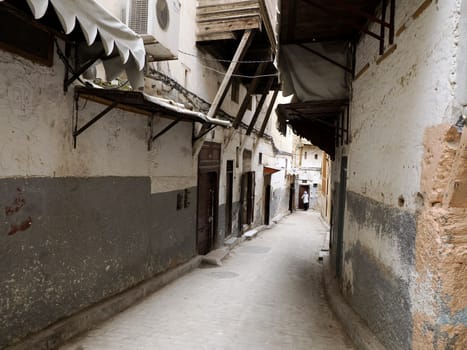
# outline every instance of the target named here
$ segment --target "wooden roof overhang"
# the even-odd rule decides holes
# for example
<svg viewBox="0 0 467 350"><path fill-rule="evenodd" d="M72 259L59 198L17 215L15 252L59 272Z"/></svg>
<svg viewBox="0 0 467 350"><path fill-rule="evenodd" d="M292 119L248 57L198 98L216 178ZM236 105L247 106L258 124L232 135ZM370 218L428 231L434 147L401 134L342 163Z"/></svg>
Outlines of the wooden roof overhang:
<svg viewBox="0 0 467 350"><path fill-rule="evenodd" d="M291 126L293 131L298 135L309 140L316 146L320 148L328 154L334 159L335 153L335 147L338 142L341 142L348 137L348 128L349 128L347 115L349 102L348 100L330 100L326 101L317 101L302 103L279 104L276 111L278 116L281 133L284 133L287 124Z"/></svg>
<svg viewBox="0 0 467 350"><path fill-rule="evenodd" d="M269 78L277 74L277 69L273 63L277 47L273 26L270 20L264 0L235 0L231 1L217 0L199 0L197 8L197 45L215 57L227 69L245 30L252 30L254 34L242 58L242 62L234 72L233 77L238 77L244 85L249 85L257 74L261 61L267 61L267 65L263 69L260 80L255 82L256 86L252 94L261 94L266 93L268 88L272 90L279 84L276 76L273 87L269 87Z"/></svg>
<svg viewBox="0 0 467 350"><path fill-rule="evenodd" d="M394 35L395 0L290 0L281 2L280 45L333 41L355 42L363 32L383 42L387 35L390 42L392 42ZM379 32L373 32L368 27L371 22L379 25ZM376 10L381 3L381 18L375 15Z"/></svg>
<svg viewBox="0 0 467 350"><path fill-rule="evenodd" d="M345 67L323 54L312 49L312 45L304 46L306 44L333 42L348 43L354 53L356 44L362 35L368 35L379 41L379 54L383 54L387 44L393 45L394 35L395 0L288 0L281 2L281 15L279 40L281 47L285 45L299 45L309 54L324 60L344 70L353 76L355 72L355 58L353 57L351 64ZM336 145L340 142L347 142L349 130L348 100L315 100L279 106L277 110L279 117L282 121L282 130L288 123L298 135L307 139L334 158Z"/></svg>

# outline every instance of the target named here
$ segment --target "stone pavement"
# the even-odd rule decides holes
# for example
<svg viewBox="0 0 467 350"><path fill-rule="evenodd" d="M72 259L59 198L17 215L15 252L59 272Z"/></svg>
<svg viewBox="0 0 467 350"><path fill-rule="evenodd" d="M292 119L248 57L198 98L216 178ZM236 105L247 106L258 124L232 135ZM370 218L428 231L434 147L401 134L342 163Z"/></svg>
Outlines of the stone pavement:
<svg viewBox="0 0 467 350"><path fill-rule="evenodd" d="M77 340L62 347L61 350L107 350L126 349L130 350L169 349L307 349L315 350L326 349L354 349L331 312L324 297L321 280L321 265L317 262L320 249L323 245L326 230L319 221L319 213L299 211L283 219L270 229L262 232L257 238L243 243L232 251L220 267L201 267L175 281L129 309L106 322Z"/></svg>

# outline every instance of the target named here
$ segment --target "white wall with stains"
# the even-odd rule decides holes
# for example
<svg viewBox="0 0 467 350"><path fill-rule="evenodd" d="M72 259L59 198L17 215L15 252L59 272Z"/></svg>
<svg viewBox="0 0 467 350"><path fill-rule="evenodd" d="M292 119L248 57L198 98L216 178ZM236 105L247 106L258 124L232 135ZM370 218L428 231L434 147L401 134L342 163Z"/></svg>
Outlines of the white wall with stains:
<svg viewBox="0 0 467 350"><path fill-rule="evenodd" d="M404 208L414 211L417 207L417 196L420 186L421 159L423 150L422 142L424 128L443 122L453 122L458 115L459 108L454 98L455 94L457 61L456 52L459 41L458 26L460 18L459 1L449 0L432 4L414 20L412 16L423 1L397 1L396 22L396 33L404 24L408 28L395 38L396 50L378 64L378 41L367 35L357 47L357 72L369 62L370 68L353 83L353 93L351 109L352 118L351 135L352 143L349 149L349 175L348 189L369 197L388 205L398 206L398 197L404 196ZM366 159L376 159L370 164Z"/></svg>

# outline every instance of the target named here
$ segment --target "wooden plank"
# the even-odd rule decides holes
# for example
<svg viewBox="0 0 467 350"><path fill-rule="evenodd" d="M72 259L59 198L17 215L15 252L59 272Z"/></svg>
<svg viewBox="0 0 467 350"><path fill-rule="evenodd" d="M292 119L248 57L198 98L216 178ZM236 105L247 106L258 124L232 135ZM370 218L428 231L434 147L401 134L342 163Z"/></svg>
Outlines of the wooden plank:
<svg viewBox="0 0 467 350"><path fill-rule="evenodd" d="M213 118L217 113L226 95L228 89L230 85L232 75L236 70L239 64L238 62L242 59L248 48L251 43L254 34L252 30L246 30L242 37L242 38L227 71L212 103L207 116Z"/></svg>
<svg viewBox="0 0 467 350"><path fill-rule="evenodd" d="M248 108L249 100L256 89L259 82L260 78L256 77L251 82L248 87L247 92L238 111L235 119L232 124L233 128L237 129L241 123L247 108ZM267 62L261 62L258 66L255 72L255 76L259 76L264 73L268 64Z"/></svg>
<svg viewBox="0 0 467 350"><path fill-rule="evenodd" d="M260 9L261 15L265 29L269 39L273 52L275 52L277 47L275 30L274 29L275 23L272 23L271 20L273 16L269 16L268 8L264 1L265 0L260 0Z"/></svg>
<svg viewBox="0 0 467 350"><path fill-rule="evenodd" d="M197 35L197 42L208 41L227 40L236 40L236 35L232 32L231 31L227 32L213 33L209 34Z"/></svg>
<svg viewBox="0 0 467 350"><path fill-rule="evenodd" d="M197 16L196 22L198 23L202 23L212 21L222 21L229 20L242 19L254 16L260 16L260 15L259 11L255 10L240 10L242 11L229 12L225 12L212 14L208 14L200 16Z"/></svg>
<svg viewBox="0 0 467 350"><path fill-rule="evenodd" d="M269 93L269 89L270 89L274 80L274 78L269 78L268 80L266 89L267 91L266 93L262 94L261 98L256 108L254 115L251 120L246 132L246 135L250 135L253 130L260 113L263 107L265 101Z"/></svg>
<svg viewBox="0 0 467 350"><path fill-rule="evenodd" d="M210 23L204 23L198 26L198 35L201 35L215 33L230 31L242 30L261 29L261 20L259 16L255 16L250 18L238 20L217 21Z"/></svg>
<svg viewBox="0 0 467 350"><path fill-rule="evenodd" d="M277 88L274 92L273 96L272 97L266 113L260 130L259 135L261 138L264 134L264 132L265 130L270 117L277 98L279 92L279 88Z"/></svg>
<svg viewBox="0 0 467 350"><path fill-rule="evenodd" d="M244 56L253 39L254 35L254 30L246 30L243 35L238 46L230 64L213 101L207 114L207 118L214 118L219 110L230 86L233 73L237 70L239 63ZM202 137L197 140L193 146L193 155L197 156L204 142L205 138L206 137ZM198 135L202 135L206 130L206 125L203 125Z"/></svg>
<svg viewBox="0 0 467 350"><path fill-rule="evenodd" d="M199 0L198 3L198 8L210 7L219 6L219 7L237 5L242 6L249 3L254 3L259 1L257 0L239 0L235 1L229 0Z"/></svg>
<svg viewBox="0 0 467 350"><path fill-rule="evenodd" d="M212 13L225 12L235 11L245 9L259 9L259 5L258 0L248 1L230 3L221 5L207 6L198 6L196 12L197 15Z"/></svg>

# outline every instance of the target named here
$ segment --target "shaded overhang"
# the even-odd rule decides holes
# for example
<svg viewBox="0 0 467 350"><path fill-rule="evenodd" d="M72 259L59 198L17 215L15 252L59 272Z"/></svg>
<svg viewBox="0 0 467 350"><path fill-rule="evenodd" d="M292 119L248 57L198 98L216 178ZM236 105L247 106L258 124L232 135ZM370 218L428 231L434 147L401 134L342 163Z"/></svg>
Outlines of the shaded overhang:
<svg viewBox="0 0 467 350"><path fill-rule="evenodd" d="M76 86L75 91L77 97L92 101L106 105L113 105L117 108L131 112L148 116L157 115L161 117L182 121L197 122L203 124L213 125L225 127L231 127L231 122L215 118L209 118L203 113L190 110L186 108L182 105L173 101L153 96L137 91L131 91L90 87Z"/></svg>
<svg viewBox="0 0 467 350"><path fill-rule="evenodd" d="M281 16L279 25L280 29L279 68L283 94L287 96L293 94L297 103L279 106L277 111L282 121L281 126L283 130L287 122L297 134L305 138L328 153L333 159L335 154L335 146L345 138L347 141L348 125L348 101L350 97L350 87L355 74L355 47L362 35L368 35L378 41L380 50L382 55L387 46L393 44L394 32L395 0L290 0L281 2L280 9Z"/></svg>
<svg viewBox="0 0 467 350"><path fill-rule="evenodd" d="M269 80L274 78L273 85L278 86L278 73L275 61L277 49L275 21L276 15L275 1L255 0L199 0L197 4L196 20L197 24L197 46L210 53L215 59L205 58L204 68L222 74L212 63L217 60L227 70L241 41L244 32L250 29L253 33L240 59L241 63L235 70L233 77L246 85L250 85L256 80L252 94L263 94L268 92Z"/></svg>
<svg viewBox="0 0 467 350"><path fill-rule="evenodd" d="M317 101L301 103L282 104L278 105L277 110L279 129L285 135L286 124L290 125L293 131L298 135L306 139L327 153L333 160L335 156L335 147L344 137L348 137L348 118L345 118L348 111L348 100L339 100ZM345 124L341 120L346 120Z"/></svg>
<svg viewBox="0 0 467 350"><path fill-rule="evenodd" d="M263 175L271 175L277 172L281 171L281 169L276 167L268 166L265 165L263 168Z"/></svg>
<svg viewBox="0 0 467 350"><path fill-rule="evenodd" d="M98 58L107 63L105 69L117 73L126 70L129 77L140 73L145 66L145 51L143 39L110 13L95 0L0 0L0 14L3 14L2 21L11 21L10 25L3 23L3 35L0 41L6 49L11 48L15 51L15 41L22 41L28 33L19 33L12 24L16 24L16 28L22 23L29 26L29 30L41 31L62 39L68 44L76 46L80 60L94 63ZM50 50L51 58L41 63L52 65L54 51ZM88 68L89 64L83 68Z"/></svg>

